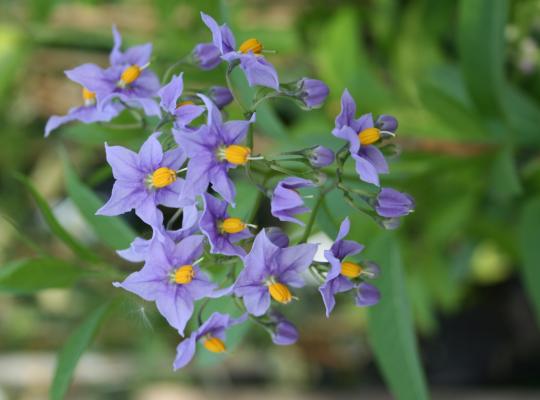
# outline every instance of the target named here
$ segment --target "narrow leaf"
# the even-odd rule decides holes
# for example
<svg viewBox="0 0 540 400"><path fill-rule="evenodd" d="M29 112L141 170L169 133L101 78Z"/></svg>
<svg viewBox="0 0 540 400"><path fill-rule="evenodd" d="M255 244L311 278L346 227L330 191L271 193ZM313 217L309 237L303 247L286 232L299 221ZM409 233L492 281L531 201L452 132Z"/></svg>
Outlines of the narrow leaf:
<svg viewBox="0 0 540 400"><path fill-rule="evenodd" d="M24 184L30 192L36 203L45 221L54 235L64 242L73 252L82 258L91 261L96 261L97 257L87 248L78 241L68 232L62 226L57 219L46 201L37 190L29 179L22 175L18 174L14 177Z"/></svg>
<svg viewBox="0 0 540 400"><path fill-rule="evenodd" d="M405 287L405 279L399 247L396 241L397 239L390 234L384 233L374 241L368 251L371 259L376 260L381 265L382 273L376 284L382 293L382 297L379 304L369 309L368 316L368 335L378 366L395 398L399 400L423 400L430 399L422 367L419 360L418 350L415 338L409 299Z"/></svg>
<svg viewBox="0 0 540 400"><path fill-rule="evenodd" d="M531 302L535 310L538 324L540 325L540 247L537 242L540 237L540 196L527 201L522 211L519 226L519 242L521 247L522 265L521 271L522 279Z"/></svg>
<svg viewBox="0 0 540 400"><path fill-rule="evenodd" d="M469 92L478 109L487 116L498 116L502 108L502 98L504 90L504 32L508 11L508 2L504 0L461 0L459 10L459 48L462 71Z"/></svg>
<svg viewBox="0 0 540 400"><path fill-rule="evenodd" d="M73 286L78 280L89 273L89 272L76 265L61 260L50 258L36 258L34 259L23 259L12 262L0 268L0 292L26 293L30 293L44 289L53 288L64 288Z"/></svg>
<svg viewBox="0 0 540 400"><path fill-rule="evenodd" d="M67 189L69 196L78 208L84 218L104 244L115 250L126 248L135 237L134 231L123 221L118 217L95 216L95 212L103 205L103 201L90 189L82 183L69 165L66 159L64 162L64 170L66 178Z"/></svg>
<svg viewBox="0 0 540 400"><path fill-rule="evenodd" d="M50 396L51 400L63 400L68 389L78 362L80 358L92 341L111 306L111 303L106 303L94 310L87 318L70 336L59 354L54 377L50 390Z"/></svg>

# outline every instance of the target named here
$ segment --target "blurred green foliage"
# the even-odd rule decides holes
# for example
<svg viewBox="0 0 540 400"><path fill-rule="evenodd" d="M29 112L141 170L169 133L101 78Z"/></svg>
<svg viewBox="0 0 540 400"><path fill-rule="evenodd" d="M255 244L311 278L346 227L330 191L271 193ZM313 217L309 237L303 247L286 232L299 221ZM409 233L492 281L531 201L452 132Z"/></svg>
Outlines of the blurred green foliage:
<svg viewBox="0 0 540 400"><path fill-rule="evenodd" d="M347 215L353 220L353 238L375 247L373 257L381 260L384 277L380 284L386 300L370 312L368 335L382 372L397 398L420 399L427 397L412 330L413 324L424 336L438 332L438 315L460 313L479 286L497 284L519 272L540 323L539 233L540 149L540 21L539 0L408 0L313 2L211 1L54 1L0 2L0 181L3 189L0 204L2 216L0 291L10 291L7 282L26 292L49 287L64 287L82 278L72 264L82 268L96 261L105 275L81 282L75 295L84 297L78 314L58 326L65 329L115 292L109 285L120 262L109 249L123 249L142 226L130 219L95 217L94 212L107 193L111 170L104 166L103 141L137 148L143 138L136 129L120 130L111 125L67 125L46 141L42 137L44 122L51 113L65 113L78 92L62 75L62 71L87 61L104 64L111 44L110 25L116 21L129 44L151 41L155 44L154 68L160 72L190 51L196 43L209 41L209 34L197 15L201 10L229 22L239 37L257 36L267 48L278 50L271 58L285 83L301 76L314 76L330 85L331 95L324 109L307 113L280 99L258 111L256 141L262 150L286 150L317 143L337 145L330 135L342 90L347 86L363 112L394 114L400 122L399 141L403 154L393 161L386 183L414 195L418 209L389 240L371 220L342 205L339 192L328 194L318 218L320 228L334 238L339 222ZM162 343L176 343L175 335L155 329L160 342L148 341L149 333L127 341L143 358L163 351ZM207 72L186 68L186 80L193 90L222 82L223 70ZM57 205L68 197L88 228L82 230L59 215ZM239 182L239 215L248 215L250 206L249 187ZM363 314L343 303L337 315L352 317L348 326L359 327ZM62 271L63 279L49 282L37 267ZM322 305L313 301L301 304L300 321ZM88 345L89 336L69 341L80 352ZM94 328L105 312L100 309L84 323ZM132 117L126 113L115 123L132 123ZM22 182L14 178L14 170L31 178ZM131 298L126 300L127 309L139 310ZM241 117L241 109L231 109L230 117ZM158 369L146 371L146 380L152 378ZM259 220L264 221L267 210L261 207ZM249 95L240 76L235 81ZM26 271L38 280L24 281ZM255 334L254 343L268 343ZM127 332L120 329L116 340Z"/></svg>

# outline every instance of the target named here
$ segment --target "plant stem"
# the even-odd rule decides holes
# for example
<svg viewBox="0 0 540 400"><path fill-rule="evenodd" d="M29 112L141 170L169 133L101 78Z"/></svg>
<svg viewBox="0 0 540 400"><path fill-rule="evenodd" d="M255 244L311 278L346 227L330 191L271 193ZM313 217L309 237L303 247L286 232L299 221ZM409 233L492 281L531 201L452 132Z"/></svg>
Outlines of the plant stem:
<svg viewBox="0 0 540 400"><path fill-rule="evenodd" d="M317 196L315 205L311 212L310 217L307 224L302 237L298 243L305 243L309 237L315 221L318 212L323 202L324 197L327 193L333 189L334 185L332 185L325 189L320 190Z"/></svg>
<svg viewBox="0 0 540 400"><path fill-rule="evenodd" d="M187 57L184 57L182 58L170 66L168 68L164 74L162 80L162 84L166 83L170 78L175 68L181 65L186 62Z"/></svg>

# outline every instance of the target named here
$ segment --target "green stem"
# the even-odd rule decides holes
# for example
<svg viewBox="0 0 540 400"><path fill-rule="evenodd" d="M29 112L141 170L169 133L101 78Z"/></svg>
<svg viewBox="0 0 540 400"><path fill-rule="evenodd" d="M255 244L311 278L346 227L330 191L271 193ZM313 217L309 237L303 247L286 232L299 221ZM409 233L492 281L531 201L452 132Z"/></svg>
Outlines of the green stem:
<svg viewBox="0 0 540 400"><path fill-rule="evenodd" d="M167 83L171 76L175 68L187 62L187 57L184 57L182 58L170 66L168 68L164 74L162 80L162 84Z"/></svg>
<svg viewBox="0 0 540 400"><path fill-rule="evenodd" d="M321 189L318 194L316 200L315 205L311 212L310 217L307 224L302 237L298 243L305 243L309 237L315 221L318 212L324 200L324 197L329 191L333 189L333 185L326 189Z"/></svg>

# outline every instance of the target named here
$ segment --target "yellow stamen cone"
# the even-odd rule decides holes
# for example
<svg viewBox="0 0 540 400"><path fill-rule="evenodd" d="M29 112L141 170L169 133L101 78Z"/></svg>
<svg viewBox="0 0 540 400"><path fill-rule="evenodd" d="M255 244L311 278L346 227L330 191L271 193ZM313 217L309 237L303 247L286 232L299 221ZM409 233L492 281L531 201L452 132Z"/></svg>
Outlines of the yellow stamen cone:
<svg viewBox="0 0 540 400"><path fill-rule="evenodd" d="M158 188L162 188L167 186L171 184L176 181L176 171L166 167L162 167L157 169L152 173L151 178L151 183L153 187Z"/></svg>
<svg viewBox="0 0 540 400"><path fill-rule="evenodd" d="M292 294L287 286L279 282L275 282L268 285L268 289L271 296L274 300L280 303L285 304L291 302L292 298Z"/></svg>
<svg viewBox="0 0 540 400"><path fill-rule="evenodd" d="M221 226L221 230L222 230L227 233L232 234L238 233L242 231L246 228L246 224L240 219L239 218L231 217L232 218L227 218L222 221Z"/></svg>
<svg viewBox="0 0 540 400"><path fill-rule="evenodd" d="M209 351L215 353L221 353L225 351L226 351L226 347L223 341L220 339L216 337L212 336L207 336L202 342L204 347Z"/></svg>
<svg viewBox="0 0 540 400"><path fill-rule="evenodd" d="M360 132L359 134L359 138L362 145L369 145L374 143L378 141L381 137L380 130L377 128L371 127L373 128L367 128Z"/></svg>
<svg viewBox="0 0 540 400"><path fill-rule="evenodd" d="M255 54L261 54L263 49L261 42L254 38L250 38L242 43L239 48L239 52L246 54L247 53L251 52Z"/></svg>
<svg viewBox="0 0 540 400"><path fill-rule="evenodd" d="M191 282L195 276L195 272L192 265L183 265L176 270L174 276L174 281L178 284L187 284Z"/></svg>
<svg viewBox="0 0 540 400"><path fill-rule="evenodd" d="M349 278L355 278L359 276L362 272L362 268L360 265L350 262L345 261L341 265L341 275L342 275Z"/></svg>

